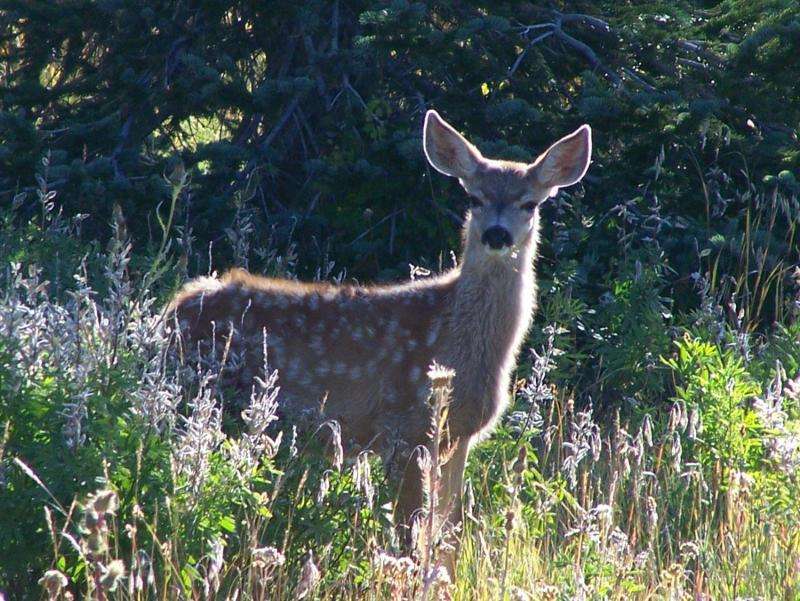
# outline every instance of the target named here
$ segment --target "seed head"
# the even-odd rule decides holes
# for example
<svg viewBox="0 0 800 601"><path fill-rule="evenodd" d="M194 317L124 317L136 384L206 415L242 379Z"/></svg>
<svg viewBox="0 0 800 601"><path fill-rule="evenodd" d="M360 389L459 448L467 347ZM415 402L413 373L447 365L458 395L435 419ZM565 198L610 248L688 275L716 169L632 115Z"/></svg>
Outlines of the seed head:
<svg viewBox="0 0 800 601"><path fill-rule="evenodd" d="M90 503L95 511L99 514L114 514L117 507L117 500L116 493L111 490L104 490L102 491L98 491L92 499Z"/></svg>
<svg viewBox="0 0 800 601"><path fill-rule="evenodd" d="M100 583L104 590L111 592L115 591L119 582L125 575L125 568L123 562L118 559L111 561L105 568L101 567L104 573L102 575L100 579Z"/></svg>
<svg viewBox="0 0 800 601"><path fill-rule="evenodd" d="M517 474L522 474L526 470L527 466L527 448L525 445L521 445L519 450L518 455L512 467L513 472Z"/></svg>
<svg viewBox="0 0 800 601"><path fill-rule="evenodd" d="M506 513L505 520L505 528L508 533L514 528L515 513L513 509L509 509Z"/></svg>
<svg viewBox="0 0 800 601"><path fill-rule="evenodd" d="M309 551L306 561L302 568L299 582L295 591L295 599L303 599L312 594L317 587L321 578L320 572L314 561L313 552Z"/></svg>
<svg viewBox="0 0 800 601"><path fill-rule="evenodd" d="M268 546L251 550L253 566L267 569L280 566L285 563L285 556L275 547Z"/></svg>
<svg viewBox="0 0 800 601"><path fill-rule="evenodd" d="M53 598L67 585L68 581L67 577L64 574L57 570L47 570L44 574L38 581L38 584L44 587L50 597Z"/></svg>
<svg viewBox="0 0 800 601"><path fill-rule="evenodd" d="M427 375L431 382L432 388L437 389L448 388L456 374L454 370L445 367L435 362L430 365Z"/></svg>

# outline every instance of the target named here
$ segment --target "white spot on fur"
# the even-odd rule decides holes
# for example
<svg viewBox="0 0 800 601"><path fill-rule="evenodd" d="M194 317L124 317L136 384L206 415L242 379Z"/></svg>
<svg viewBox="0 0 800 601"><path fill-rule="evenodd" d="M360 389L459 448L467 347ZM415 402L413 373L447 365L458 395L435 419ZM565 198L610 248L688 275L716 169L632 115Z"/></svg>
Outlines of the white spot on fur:
<svg viewBox="0 0 800 601"><path fill-rule="evenodd" d="M261 291L263 292L258 293L257 298L257 304L263 307L268 307L272 306L273 297L269 293Z"/></svg>
<svg viewBox="0 0 800 601"><path fill-rule="evenodd" d="M301 366L301 360L297 357L292 358L288 364L287 369L289 373L289 376L293 379L297 378L300 372Z"/></svg>
<svg viewBox="0 0 800 601"><path fill-rule="evenodd" d="M431 324L426 337L426 343L429 347L434 345L438 337L439 332L440 328L440 324L437 320Z"/></svg>
<svg viewBox="0 0 800 601"><path fill-rule="evenodd" d="M330 368L327 363L321 362L316 366L315 373L320 377L325 377L330 373Z"/></svg>
<svg viewBox="0 0 800 601"><path fill-rule="evenodd" d="M316 353L320 355L324 354L326 349L322 339L320 336L316 336L309 345L312 350Z"/></svg>

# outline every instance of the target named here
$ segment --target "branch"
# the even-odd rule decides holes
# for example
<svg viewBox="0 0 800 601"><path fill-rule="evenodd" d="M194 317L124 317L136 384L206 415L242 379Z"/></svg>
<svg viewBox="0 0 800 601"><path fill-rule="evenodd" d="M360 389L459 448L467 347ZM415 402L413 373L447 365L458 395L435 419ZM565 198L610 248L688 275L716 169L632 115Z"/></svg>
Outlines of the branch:
<svg viewBox="0 0 800 601"><path fill-rule="evenodd" d="M627 67L622 67L622 69L626 75L645 89L649 92L657 92L657 88L652 85L646 81L640 76L631 69Z"/></svg>
<svg viewBox="0 0 800 601"><path fill-rule="evenodd" d="M550 30L538 36L529 42L525 49L519 55L512 66L509 70L507 77L508 79L512 78L515 72L518 68L530 48L539 42L554 34L554 30Z"/></svg>
<svg viewBox="0 0 800 601"><path fill-rule="evenodd" d="M601 71L612 83L616 87L621 87L623 83L621 77L605 66L592 48L585 43L573 37L565 32L562 27L563 22L579 22L606 33L613 33L608 23L598 18L583 14L575 13L563 14L555 10L555 21L548 23L543 23L524 26L520 32L523 37L535 30L545 29L549 30L530 41L527 48L517 59L509 71L509 77L515 72L528 49L533 45L553 35L563 43L579 53L585 58L592 68ZM638 78L639 83L644 83Z"/></svg>
<svg viewBox="0 0 800 601"><path fill-rule="evenodd" d="M718 69L723 69L726 65L726 61L718 55L704 48L698 43L686 40L676 40L674 43L678 48L694 54L699 57L704 59L709 62L712 66Z"/></svg>
<svg viewBox="0 0 800 601"><path fill-rule="evenodd" d="M592 48L586 44L564 32L560 25L554 28L554 32L557 38L565 44L571 47L583 55L592 68L600 70L616 87L622 86L622 80L617 74L604 66L604 65Z"/></svg>
<svg viewBox="0 0 800 601"><path fill-rule="evenodd" d="M557 12L558 19L561 23L574 22L580 22L592 28L597 29L605 33L613 33L612 29L608 23L596 17L584 14L572 13L562 14Z"/></svg>
<svg viewBox="0 0 800 601"><path fill-rule="evenodd" d="M275 125L263 141L259 145L259 150L263 152L269 147L288 121L299 104L300 95L296 94L290 102L288 107Z"/></svg>

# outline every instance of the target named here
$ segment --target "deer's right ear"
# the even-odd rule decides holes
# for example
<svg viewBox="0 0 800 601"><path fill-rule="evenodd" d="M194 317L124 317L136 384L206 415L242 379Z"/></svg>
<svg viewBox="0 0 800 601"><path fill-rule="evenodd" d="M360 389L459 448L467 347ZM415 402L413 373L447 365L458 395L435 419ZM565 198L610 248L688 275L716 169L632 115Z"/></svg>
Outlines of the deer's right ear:
<svg viewBox="0 0 800 601"><path fill-rule="evenodd" d="M423 133L423 145L426 156L430 164L438 171L446 175L464 179L472 177L476 171L482 156L478 150L433 110L429 110L426 114Z"/></svg>

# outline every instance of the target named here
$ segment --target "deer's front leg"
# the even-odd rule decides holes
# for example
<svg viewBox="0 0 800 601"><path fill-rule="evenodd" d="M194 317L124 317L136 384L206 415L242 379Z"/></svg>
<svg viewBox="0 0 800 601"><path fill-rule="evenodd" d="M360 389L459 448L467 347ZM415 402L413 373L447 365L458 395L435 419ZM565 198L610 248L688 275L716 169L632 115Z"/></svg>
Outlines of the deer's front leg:
<svg viewBox="0 0 800 601"><path fill-rule="evenodd" d="M394 519L400 541L403 546L410 556L413 552L417 543L412 534L414 520L419 514L422 509L424 501L423 482L423 475L419 463L420 446L413 449L396 465L389 467L395 475L397 489L394 513Z"/></svg>
<svg viewBox="0 0 800 601"><path fill-rule="evenodd" d="M463 482L466 461L470 445L468 440L458 440L448 451L450 455L448 461L443 465L441 484L437 505L437 522L444 525L445 540L452 549L445 552L441 558L443 564L447 570L452 582L455 582L456 568L461 538L461 530L463 526L463 512L462 508Z"/></svg>

